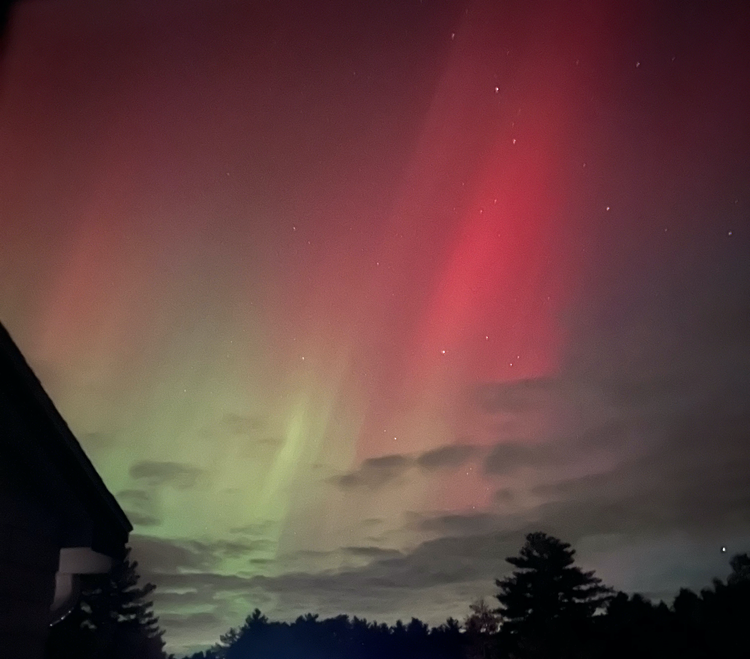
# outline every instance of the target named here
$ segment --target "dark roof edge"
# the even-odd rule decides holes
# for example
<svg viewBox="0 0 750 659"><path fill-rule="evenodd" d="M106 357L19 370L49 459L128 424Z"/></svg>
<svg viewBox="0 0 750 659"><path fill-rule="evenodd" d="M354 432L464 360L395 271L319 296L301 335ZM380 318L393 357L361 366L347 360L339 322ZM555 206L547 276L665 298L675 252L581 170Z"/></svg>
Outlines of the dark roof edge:
<svg viewBox="0 0 750 659"><path fill-rule="evenodd" d="M110 523L114 524L124 536L125 540L133 528L125 513L107 487L61 415L48 395L34 372L2 323L0 323L0 349L5 353L18 377L25 385L28 392L56 432L59 439L58 446L69 467L73 470L72 477L89 493L96 496L100 505L108 514Z"/></svg>

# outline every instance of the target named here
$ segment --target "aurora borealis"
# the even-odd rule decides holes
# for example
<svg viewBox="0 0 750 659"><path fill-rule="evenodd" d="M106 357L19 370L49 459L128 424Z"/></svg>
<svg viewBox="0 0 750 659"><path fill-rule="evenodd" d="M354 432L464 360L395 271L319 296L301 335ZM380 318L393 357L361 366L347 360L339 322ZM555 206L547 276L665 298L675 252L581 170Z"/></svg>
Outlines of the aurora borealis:
<svg viewBox="0 0 750 659"><path fill-rule="evenodd" d="M20 4L11 27L0 90L0 316L136 528L131 541L143 575L157 585L156 608L173 651L206 646L257 606L271 616L350 613L388 621L416 616L432 622L465 615L472 599L492 593L494 580L529 529L556 533L576 546L582 562L615 586L667 598L681 585L700 586L728 571L720 547L747 552L750 539L750 53L747 3L421 1L293 3L50 0Z"/></svg>

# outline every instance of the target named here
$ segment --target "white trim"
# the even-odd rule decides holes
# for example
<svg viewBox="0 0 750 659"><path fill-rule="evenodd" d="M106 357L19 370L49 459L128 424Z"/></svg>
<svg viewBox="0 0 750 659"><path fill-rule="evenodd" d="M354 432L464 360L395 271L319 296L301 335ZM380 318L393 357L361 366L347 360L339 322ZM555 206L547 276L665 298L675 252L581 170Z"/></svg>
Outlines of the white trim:
<svg viewBox="0 0 750 659"><path fill-rule="evenodd" d="M94 551L90 548L86 547L68 547L60 549L60 558L59 562L58 573L67 574L84 574L105 573L110 570L113 562L110 557Z"/></svg>

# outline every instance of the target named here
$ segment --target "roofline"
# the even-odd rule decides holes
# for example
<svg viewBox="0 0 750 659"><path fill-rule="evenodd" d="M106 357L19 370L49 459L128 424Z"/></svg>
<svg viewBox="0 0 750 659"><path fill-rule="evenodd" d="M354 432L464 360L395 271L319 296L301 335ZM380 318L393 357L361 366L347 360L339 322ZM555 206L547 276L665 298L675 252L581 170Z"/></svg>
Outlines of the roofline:
<svg viewBox="0 0 750 659"><path fill-rule="evenodd" d="M0 322L0 346L19 380L24 384L28 393L51 426L57 436L58 440L43 437L45 451L54 458L62 458L65 467L73 480L81 485L84 493L95 496L97 501L117 528L124 536L126 542L129 534L133 529L132 525L117 501L107 487L38 379L5 327Z"/></svg>

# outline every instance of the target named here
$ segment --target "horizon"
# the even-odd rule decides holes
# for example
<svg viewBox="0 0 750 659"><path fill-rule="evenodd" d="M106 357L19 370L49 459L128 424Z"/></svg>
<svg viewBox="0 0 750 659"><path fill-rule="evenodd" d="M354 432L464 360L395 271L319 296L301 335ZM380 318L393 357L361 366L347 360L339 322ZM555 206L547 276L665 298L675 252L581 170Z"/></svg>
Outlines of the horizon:
<svg viewBox="0 0 750 659"><path fill-rule="evenodd" d="M469 622L475 606L480 608L487 606L497 617L498 625L502 630L502 619L499 608L492 602L497 599L499 591L496 585L493 595L477 597L469 603L461 617L449 616L442 620L434 622L426 622L415 616L392 617L388 620L360 617L343 611L326 616L322 616L312 610L292 617L269 618L257 607L247 613L243 620L219 634L213 644L208 645L204 643L194 646L187 646L179 652L189 659L196 653L211 650L221 646L223 635L243 630L249 620L257 615L266 619L267 624L280 624L293 625L312 616L316 622L322 623L343 618L352 623L357 622L372 626L387 625L392 632L402 623L405 627L415 621L426 625L430 631L436 631L452 623L456 623L460 634L469 633ZM624 594L630 596L641 596L654 606L667 606L674 612L673 602L678 595L691 590L680 586L680 593L675 592L674 597L670 597L668 602L664 599L653 600L646 594L638 592L625 593L625 591L613 590L612 595ZM716 587L716 579L722 582L726 580L715 577L710 582L696 590L701 595ZM608 611L606 607L595 612L594 617L607 615ZM744 552L729 558L747 557L748 553ZM506 569L504 575L509 576L510 569ZM726 556L726 548L722 546L721 550ZM575 568L586 568L576 563ZM603 587L608 588L607 583L602 583ZM572 548L574 555L576 548Z"/></svg>

